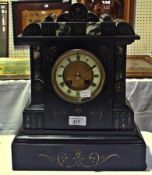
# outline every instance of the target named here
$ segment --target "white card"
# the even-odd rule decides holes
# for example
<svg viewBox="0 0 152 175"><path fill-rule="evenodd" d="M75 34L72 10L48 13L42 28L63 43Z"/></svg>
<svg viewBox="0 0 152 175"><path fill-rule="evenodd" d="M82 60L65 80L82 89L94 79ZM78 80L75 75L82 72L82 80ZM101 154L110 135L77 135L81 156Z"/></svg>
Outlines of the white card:
<svg viewBox="0 0 152 175"><path fill-rule="evenodd" d="M86 98L91 97L91 91L89 90L84 90L80 91L80 97L82 98Z"/></svg>
<svg viewBox="0 0 152 175"><path fill-rule="evenodd" d="M69 125L72 126L86 126L86 116L69 116Z"/></svg>

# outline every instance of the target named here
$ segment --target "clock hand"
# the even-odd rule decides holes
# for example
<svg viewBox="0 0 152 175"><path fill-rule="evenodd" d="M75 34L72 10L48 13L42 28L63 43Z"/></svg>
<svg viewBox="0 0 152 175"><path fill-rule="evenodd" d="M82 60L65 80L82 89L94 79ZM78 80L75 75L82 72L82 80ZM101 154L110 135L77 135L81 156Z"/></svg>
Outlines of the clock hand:
<svg viewBox="0 0 152 175"><path fill-rule="evenodd" d="M78 50L77 52L76 59L79 60L80 60L80 56Z"/></svg>
<svg viewBox="0 0 152 175"><path fill-rule="evenodd" d="M91 67L86 71L81 74L81 75L85 74L90 71L97 66L95 65Z"/></svg>

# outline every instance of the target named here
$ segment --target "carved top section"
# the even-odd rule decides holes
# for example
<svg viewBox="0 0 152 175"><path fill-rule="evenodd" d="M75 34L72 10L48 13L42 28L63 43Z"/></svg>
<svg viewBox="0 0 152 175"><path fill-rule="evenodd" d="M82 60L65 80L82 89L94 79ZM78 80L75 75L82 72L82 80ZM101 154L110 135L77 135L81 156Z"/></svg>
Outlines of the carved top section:
<svg viewBox="0 0 152 175"><path fill-rule="evenodd" d="M72 5L71 6L69 9L69 11L62 14L57 18L57 21L64 22L62 21L67 22L95 22L99 21L99 17L94 13L93 12L89 12L85 6L83 4L79 3L76 3Z"/></svg>
<svg viewBox="0 0 152 175"><path fill-rule="evenodd" d="M131 25L128 23L119 19L118 21L118 19L114 21L112 19L109 15L103 15L99 17L95 14L93 12L89 12L85 6L80 3L76 3L72 5L71 6L68 11L65 12L56 18L53 14L51 14L44 19L46 20L40 23L32 23L27 26L24 30L22 34L22 36L73 36L97 36L95 35L102 36L130 36L135 37L135 34L133 29ZM136 39L138 38L133 38Z"/></svg>

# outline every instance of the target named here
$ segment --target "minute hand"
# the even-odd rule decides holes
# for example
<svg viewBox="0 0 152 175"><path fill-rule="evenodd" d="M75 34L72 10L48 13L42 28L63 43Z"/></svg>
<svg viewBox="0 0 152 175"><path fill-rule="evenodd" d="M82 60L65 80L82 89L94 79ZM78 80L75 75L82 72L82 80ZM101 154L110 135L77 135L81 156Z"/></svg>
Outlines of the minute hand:
<svg viewBox="0 0 152 175"><path fill-rule="evenodd" d="M96 67L96 65L95 65L91 67L86 71L81 74L85 74Z"/></svg>

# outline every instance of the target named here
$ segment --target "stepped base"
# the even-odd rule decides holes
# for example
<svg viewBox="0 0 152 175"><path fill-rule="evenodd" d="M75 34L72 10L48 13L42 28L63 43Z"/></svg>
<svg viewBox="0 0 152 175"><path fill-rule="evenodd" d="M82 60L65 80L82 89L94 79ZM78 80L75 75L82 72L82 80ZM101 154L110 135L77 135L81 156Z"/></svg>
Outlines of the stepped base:
<svg viewBox="0 0 152 175"><path fill-rule="evenodd" d="M44 136L38 135L33 136L19 135L15 138L12 144L13 170L80 170L109 171L138 171L146 169L146 146L144 141L139 132L135 131L133 134L124 134L120 136L118 131L114 136L110 131L110 134L101 133L97 135L78 136L60 135L48 135Z"/></svg>

